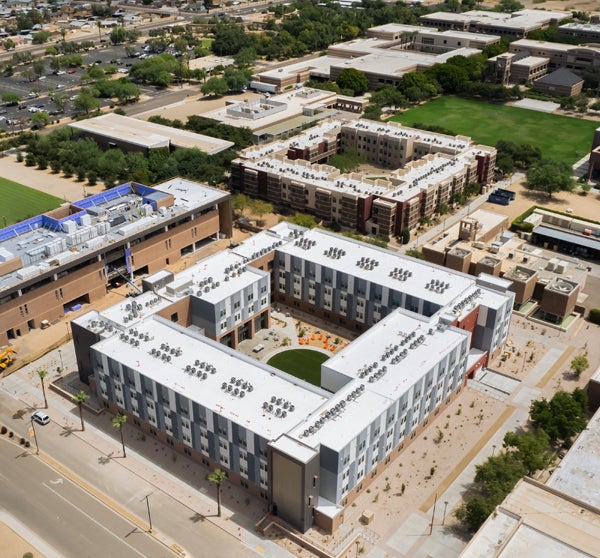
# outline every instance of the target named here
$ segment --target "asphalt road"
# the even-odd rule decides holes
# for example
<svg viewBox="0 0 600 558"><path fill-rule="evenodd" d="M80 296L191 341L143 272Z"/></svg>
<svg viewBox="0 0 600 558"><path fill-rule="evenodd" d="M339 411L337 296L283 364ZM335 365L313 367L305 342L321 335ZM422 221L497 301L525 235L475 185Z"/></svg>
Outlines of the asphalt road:
<svg viewBox="0 0 600 558"><path fill-rule="evenodd" d="M61 555L67 557L85 556L89 558L103 558L107 556L130 557L173 557L172 552L148 534L141 531L93 497L56 472L28 451L3 438L0 442L0 507L27 526Z"/></svg>
<svg viewBox="0 0 600 558"><path fill-rule="evenodd" d="M86 544L102 550L96 554L85 551L85 557L174 556L171 551L99 501L67 480L57 481L63 475L44 466L50 473L42 475L28 463L39 461L32 456L17 458L0 445L0 508L5 508L51 544L71 544L71 537L77 541L63 556L81 556ZM61 426L58 413L49 408L47 412L52 420L47 426L36 425L35 430L41 452L68 468L73 474L105 497L105 501L116 504L145 524L148 518L147 495L151 509L153 530L186 550L189 556L217 558L240 558L256 556L256 550L247 546L180 501L178 495L164 492L148 481L123 466L119 442L115 441L115 451L110 455L103 454L79 436L77 432ZM29 450L17 446L16 455L33 452L34 440L28 433L32 408L0 389L0 422L30 441L32 446ZM16 483L21 489L7 501L4 484ZM138 551L142 544L138 539L153 539L153 546ZM109 545L121 544L118 551L108 552ZM11 468L3 467L4 459L14 462ZM93 420L86 421L86 429L94 429ZM38 493L52 500L38 500ZM21 497L29 489L31 496Z"/></svg>

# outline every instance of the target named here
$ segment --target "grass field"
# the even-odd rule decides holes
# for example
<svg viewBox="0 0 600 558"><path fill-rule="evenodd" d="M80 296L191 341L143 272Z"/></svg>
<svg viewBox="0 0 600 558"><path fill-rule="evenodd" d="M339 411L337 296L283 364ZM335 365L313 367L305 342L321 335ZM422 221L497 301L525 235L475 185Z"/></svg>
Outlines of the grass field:
<svg viewBox="0 0 600 558"><path fill-rule="evenodd" d="M409 127L416 123L441 126L457 134L470 136L478 143L494 146L498 140L510 140L516 143L526 143L539 147L544 158L560 160L572 164L586 155L590 150L594 131L600 124L596 122L502 105L498 105L452 97L442 97L418 107L396 115L391 119Z"/></svg>
<svg viewBox="0 0 600 558"><path fill-rule="evenodd" d="M288 373L298 378L320 387L321 373L320 365L328 359L329 355L316 351L308 349L293 349L276 354L267 363L272 366Z"/></svg>
<svg viewBox="0 0 600 558"><path fill-rule="evenodd" d="M39 191L2 178L0 178L0 227L4 227L55 208L62 204L63 200Z"/></svg>

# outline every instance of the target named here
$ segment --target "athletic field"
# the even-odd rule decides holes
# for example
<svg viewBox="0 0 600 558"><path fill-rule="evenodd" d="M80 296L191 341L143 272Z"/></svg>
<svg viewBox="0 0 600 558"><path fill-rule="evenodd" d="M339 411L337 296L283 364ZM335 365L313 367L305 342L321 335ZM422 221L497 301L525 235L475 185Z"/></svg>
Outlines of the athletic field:
<svg viewBox="0 0 600 558"><path fill-rule="evenodd" d="M470 136L478 143L493 146L500 140L508 140L518 143L526 143L539 147L544 158L559 160L572 164L590 152L594 131L600 123L571 117L500 105L448 96L439 98L420 106L396 115L391 119L409 127L417 123L440 126L460 135Z"/></svg>
<svg viewBox="0 0 600 558"><path fill-rule="evenodd" d="M0 177L0 228L7 226L56 208L65 201L50 195Z"/></svg>

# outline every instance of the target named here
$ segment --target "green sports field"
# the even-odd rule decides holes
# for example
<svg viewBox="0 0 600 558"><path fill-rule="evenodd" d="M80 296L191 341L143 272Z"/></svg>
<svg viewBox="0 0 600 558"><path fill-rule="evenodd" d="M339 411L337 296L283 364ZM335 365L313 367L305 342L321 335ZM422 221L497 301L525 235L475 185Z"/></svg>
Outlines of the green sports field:
<svg viewBox="0 0 600 558"><path fill-rule="evenodd" d="M268 364L316 386L320 387L321 373L321 364L328 359L330 355L308 349L292 349L274 355L268 362Z"/></svg>
<svg viewBox="0 0 600 558"><path fill-rule="evenodd" d="M508 140L517 143L526 143L539 147L544 158L560 160L572 164L590 152L594 131L600 123L591 121L519 108L493 104L447 96L437 99L394 116L391 119L409 127L416 123L441 126L459 135L468 135L481 144L494 146L498 140Z"/></svg>
<svg viewBox="0 0 600 558"><path fill-rule="evenodd" d="M0 177L0 228L26 219L56 208L64 201L50 195Z"/></svg>

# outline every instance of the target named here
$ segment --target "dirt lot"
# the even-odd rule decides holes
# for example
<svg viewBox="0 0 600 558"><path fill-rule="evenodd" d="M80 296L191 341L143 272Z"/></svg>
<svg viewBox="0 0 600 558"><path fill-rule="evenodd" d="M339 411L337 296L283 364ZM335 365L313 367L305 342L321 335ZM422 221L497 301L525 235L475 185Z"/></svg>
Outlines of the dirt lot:
<svg viewBox="0 0 600 558"><path fill-rule="evenodd" d="M26 553L31 553L36 558L42 558L43 556L40 552L5 524L0 521L0 541L2 541L0 548L0 558L17 558L22 556Z"/></svg>

